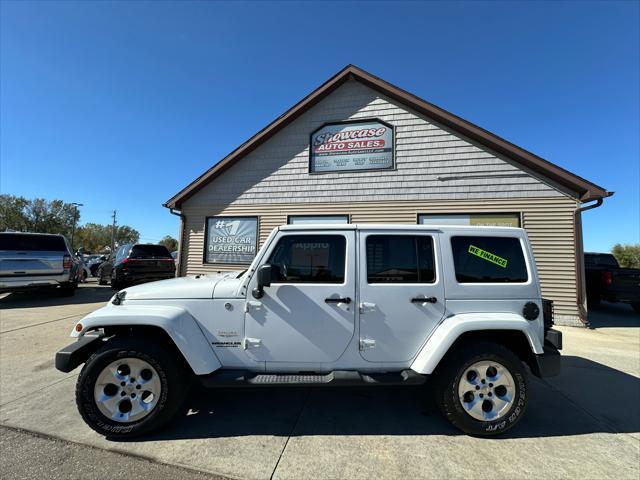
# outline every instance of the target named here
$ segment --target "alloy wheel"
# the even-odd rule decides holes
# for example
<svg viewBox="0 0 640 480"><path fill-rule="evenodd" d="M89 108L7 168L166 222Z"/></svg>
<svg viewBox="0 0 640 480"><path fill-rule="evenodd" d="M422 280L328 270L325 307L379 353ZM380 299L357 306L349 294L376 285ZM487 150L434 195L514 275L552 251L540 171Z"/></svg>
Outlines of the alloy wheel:
<svg viewBox="0 0 640 480"><path fill-rule="evenodd" d="M494 361L483 360L477 362L466 368L459 381L458 392L460 402L465 411L473 418L480 421L491 421L498 420L509 411L514 402L515 396L515 382L509 370L499 363Z"/></svg>
<svg viewBox="0 0 640 480"><path fill-rule="evenodd" d="M156 406L159 400L161 392L161 382L157 371L147 362L138 358L124 358L113 362L106 366L98 376L94 388L94 399L100 412L108 418L117 422L128 423L140 420L150 414Z"/></svg>

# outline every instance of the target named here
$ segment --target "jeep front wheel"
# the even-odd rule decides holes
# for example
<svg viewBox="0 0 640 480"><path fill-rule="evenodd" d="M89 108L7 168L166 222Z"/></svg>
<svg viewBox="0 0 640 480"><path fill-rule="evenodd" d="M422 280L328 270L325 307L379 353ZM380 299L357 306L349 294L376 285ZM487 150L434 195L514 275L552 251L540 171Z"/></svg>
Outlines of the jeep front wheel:
<svg viewBox="0 0 640 480"><path fill-rule="evenodd" d="M182 403L187 385L185 374L176 362L171 360L176 357L159 346L133 338L115 338L106 343L87 361L79 376L76 387L76 401L78 409L85 422L97 432L111 438L133 437L148 433L161 427L169 422Z"/></svg>
<svg viewBox="0 0 640 480"><path fill-rule="evenodd" d="M437 402L443 413L452 424L467 434L480 436L490 436L504 432L513 427L518 422L525 410L528 397L526 372L518 357L501 345L489 343L480 343L459 349L447 359L447 363L438 375L436 388Z"/></svg>

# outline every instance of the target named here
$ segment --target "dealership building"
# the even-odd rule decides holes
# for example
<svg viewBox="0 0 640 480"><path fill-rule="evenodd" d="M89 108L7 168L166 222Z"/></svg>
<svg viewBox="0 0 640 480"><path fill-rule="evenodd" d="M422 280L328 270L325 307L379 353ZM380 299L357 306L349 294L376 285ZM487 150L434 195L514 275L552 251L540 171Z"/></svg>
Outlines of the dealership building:
<svg viewBox="0 0 640 480"><path fill-rule="evenodd" d="M245 269L273 228L286 223L359 223L496 225L523 227L531 240L541 281L542 295L553 300L557 324L586 324L581 217L583 211L599 206L611 192L547 161L467 121L354 66L347 66L168 200L165 206L181 216L179 274L186 275Z"/></svg>

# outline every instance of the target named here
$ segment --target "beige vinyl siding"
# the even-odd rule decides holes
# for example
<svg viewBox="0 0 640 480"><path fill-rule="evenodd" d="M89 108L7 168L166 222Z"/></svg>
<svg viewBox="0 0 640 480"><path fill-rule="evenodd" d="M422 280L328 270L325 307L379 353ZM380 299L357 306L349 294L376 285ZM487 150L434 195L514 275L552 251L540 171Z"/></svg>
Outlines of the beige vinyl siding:
<svg viewBox="0 0 640 480"><path fill-rule="evenodd" d="M350 202L400 200L408 201L425 200L460 200L476 198L561 197L566 194L550 182L528 172L512 161L484 148L356 81L348 81L293 122L205 186L185 202L188 206L264 204L323 202ZM396 166L395 170L308 174L309 139L311 132L326 123L360 118L377 118L395 126L395 144Z"/></svg>
<svg viewBox="0 0 640 480"><path fill-rule="evenodd" d="M397 201L269 204L239 204L226 206L210 207L184 205L183 212L186 216L182 257L182 274L194 274L230 270L245 269L245 265L208 265L203 263L205 218L214 215L236 215L259 216L260 246L274 228L287 223L287 215L340 214L350 215L351 223L383 223L416 224L418 213L477 213L516 212L521 213L524 227L527 231L532 244L540 277L543 297L554 300L556 314L571 320L577 320L576 291L575 239L573 214L578 202L567 197L552 197L548 198L526 198L494 199L483 201L419 201L415 202Z"/></svg>

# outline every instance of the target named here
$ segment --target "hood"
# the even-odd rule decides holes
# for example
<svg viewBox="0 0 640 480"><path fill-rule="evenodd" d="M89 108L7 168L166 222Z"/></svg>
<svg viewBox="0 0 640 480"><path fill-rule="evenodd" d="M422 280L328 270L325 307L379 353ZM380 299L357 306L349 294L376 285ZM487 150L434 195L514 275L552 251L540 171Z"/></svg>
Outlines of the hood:
<svg viewBox="0 0 640 480"><path fill-rule="evenodd" d="M153 282L126 288L126 300L170 299L209 299L213 297L213 292L216 285L223 280L228 279L233 279L237 276L239 272L225 272L224 274L202 275L183 277Z"/></svg>

